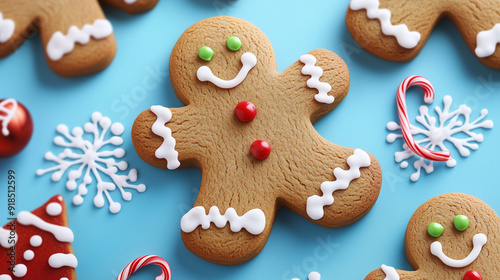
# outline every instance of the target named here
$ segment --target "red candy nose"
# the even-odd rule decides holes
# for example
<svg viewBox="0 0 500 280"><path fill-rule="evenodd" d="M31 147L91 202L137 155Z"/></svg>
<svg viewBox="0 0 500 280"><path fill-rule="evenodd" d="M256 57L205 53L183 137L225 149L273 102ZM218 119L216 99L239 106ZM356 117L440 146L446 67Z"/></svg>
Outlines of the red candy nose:
<svg viewBox="0 0 500 280"><path fill-rule="evenodd" d="M263 160L267 158L269 155L271 151L271 147L269 143L263 140L258 140L254 142L253 142L250 148L251 153L254 157L255 158L259 160Z"/></svg>
<svg viewBox="0 0 500 280"><path fill-rule="evenodd" d="M248 101L241 101L243 102L238 103L234 111L238 119L242 122L248 122L252 121L255 117L257 113L257 111L256 106L252 103Z"/></svg>
<svg viewBox="0 0 500 280"><path fill-rule="evenodd" d="M482 280L482 277L479 272L471 270L471 271L466 272L465 277L464 275L464 280Z"/></svg>

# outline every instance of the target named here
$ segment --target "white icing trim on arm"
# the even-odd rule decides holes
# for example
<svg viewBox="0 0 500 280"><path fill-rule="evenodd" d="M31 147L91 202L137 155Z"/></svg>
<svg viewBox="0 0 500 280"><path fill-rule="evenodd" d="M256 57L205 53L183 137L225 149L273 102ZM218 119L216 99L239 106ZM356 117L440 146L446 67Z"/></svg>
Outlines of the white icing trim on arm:
<svg viewBox="0 0 500 280"><path fill-rule="evenodd" d="M52 233L57 240L61 242L73 242L74 238L74 235L70 228L48 223L31 213L26 211L21 211L17 216L17 220L20 224L28 226L28 225L32 225L44 231Z"/></svg>
<svg viewBox="0 0 500 280"><path fill-rule="evenodd" d="M13 20L9 19L5 19L4 20L3 15L0 11L0 43L5 43L9 40L10 40L14 33L15 27L15 23Z"/></svg>
<svg viewBox="0 0 500 280"><path fill-rule="evenodd" d="M260 209L253 209L241 216L239 216L234 208L228 208L223 216L221 215L217 206L212 206L209 211L208 216L205 212L205 208L202 206L197 206L192 209L181 218L181 228L183 232L189 233L195 230L197 227L201 225L203 229L208 229L212 221L218 228L222 228L229 222L231 231L238 232L244 227L250 234L257 235L262 233L265 227L266 218L264 212Z"/></svg>
<svg viewBox="0 0 500 280"><path fill-rule="evenodd" d="M382 271L386 274L386 278L385 276L384 280L400 280L400 277L396 270L392 267L384 265L381 266Z"/></svg>
<svg viewBox="0 0 500 280"><path fill-rule="evenodd" d="M416 31L410 31L406 24L393 25L391 22L391 14L390 10L386 9L380 9L379 6L380 5L379 0L351 0L350 5L351 10L357 10L366 9L368 18L373 19L379 19L381 26L383 34L390 36L394 36L399 44L401 46L407 49L415 48L418 44L421 38L421 34Z"/></svg>
<svg viewBox="0 0 500 280"><path fill-rule="evenodd" d="M214 75L211 70L208 66L204 66L200 67L197 71L197 78L202 82L209 81L221 88L227 89L236 87L242 82L243 82L247 75L250 70L256 65L257 61L256 57L253 53L247 52L242 55L241 60L243 66L235 78L231 80L223 80Z"/></svg>
<svg viewBox="0 0 500 280"><path fill-rule="evenodd" d="M487 238L485 234L479 233L481 234L476 234L473 238L473 249L467 257L461 260L452 259L444 254L442 248L442 244L438 241L432 242L430 249L432 254L437 257L446 265L450 267L457 268L462 268L467 266L474 262L477 258L481 252L482 248L487 242Z"/></svg>
<svg viewBox="0 0 500 280"><path fill-rule="evenodd" d="M309 88L313 88L318 90L318 94L315 95L316 101L323 103L329 104L333 103L335 99L333 96L329 96L328 93L332 89L331 85L325 82L320 82L318 78L321 78L323 74L323 69L315 65L317 60L313 55L309 54L305 54L300 57L300 61L305 64L301 71L302 74L312 76L307 80L307 85Z"/></svg>
<svg viewBox="0 0 500 280"><path fill-rule="evenodd" d="M494 54L497 44L500 43L500 24L495 24L493 28L489 30L479 32L477 36L477 46L475 50L476 55L481 58L488 57Z"/></svg>
<svg viewBox="0 0 500 280"><path fill-rule="evenodd" d="M59 31L55 32L50 39L47 45L46 50L48 56L51 60L56 61L60 60L64 55L73 51L75 43L86 44L89 42L91 37L98 40L103 39L109 36L114 32L111 23L105 19L96 19L93 24L86 24L80 29L76 26L71 26L68 31L68 34L66 35Z"/></svg>
<svg viewBox="0 0 500 280"><path fill-rule="evenodd" d="M11 98L3 100L0 104L0 120L2 128L2 134L5 136L9 136L10 133L8 129L8 126L13 117L15 112L16 112L18 105L17 101L14 99ZM6 106L8 103L12 104L12 108L8 109L7 110Z"/></svg>
<svg viewBox="0 0 500 280"><path fill-rule="evenodd" d="M335 181L326 181L321 184L321 190L324 194L321 196L316 195L310 196L307 200L307 213L311 219L316 220L321 219L324 215L323 207L325 206L332 205L334 201L333 193L337 190L342 190L347 189L351 181L360 177L360 168L370 166L371 162L369 155L361 149L355 149L353 154L346 160L350 168L349 170L344 170L339 167L334 169Z"/></svg>
<svg viewBox="0 0 500 280"><path fill-rule="evenodd" d="M172 134L171 129L164 125L169 122L172 116L171 112L168 108L158 105L150 107L150 109L157 117L157 119L153 125L152 128L153 133L163 138L164 139L162 145L156 150L155 155L158 159L163 158L167 161L167 168L171 170L179 167L180 163L178 159L178 153L175 149L176 140L173 138Z"/></svg>

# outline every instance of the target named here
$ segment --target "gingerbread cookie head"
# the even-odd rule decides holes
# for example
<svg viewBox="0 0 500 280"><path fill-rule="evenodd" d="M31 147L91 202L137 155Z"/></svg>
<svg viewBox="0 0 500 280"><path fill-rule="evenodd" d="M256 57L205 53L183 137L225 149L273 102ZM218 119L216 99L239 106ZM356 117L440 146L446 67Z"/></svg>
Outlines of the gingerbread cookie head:
<svg viewBox="0 0 500 280"><path fill-rule="evenodd" d="M272 46L262 31L247 21L232 17L214 17L194 24L184 32L173 49L170 61L171 82L178 97L187 107L169 109L158 105L145 111L136 119L132 132L134 145L140 157L154 166L171 169L192 166L202 169L202 180L199 194L194 206L181 220L182 237L188 249L204 259L217 263L231 265L247 261L259 253L264 246L270 233L277 209L285 207L314 222L327 227L341 227L356 221L368 212L377 199L381 184L381 171L377 160L366 152L338 146L322 138L315 130L311 123L335 108L346 95L349 87L349 75L345 63L335 54L326 50L313 50L280 74L276 72L276 63Z"/></svg>
<svg viewBox="0 0 500 280"><path fill-rule="evenodd" d="M97 0L66 1L60 0L33 1L28 0L21 0L17 1L0 1L0 57L6 57L15 51L34 31L39 31L48 64L55 73L65 77L79 76L99 71L107 67L113 59L116 51L116 45L111 24L105 17ZM102 0L101 2L124 10L132 13L145 11L154 7L158 0Z"/></svg>
<svg viewBox="0 0 500 280"><path fill-rule="evenodd" d="M461 33L469 49L486 66L496 69L500 69L500 51L497 51L497 45L500 41L500 7L497 2L485 0L445 0L439 1L425 0L421 1L405 0L401 1L389 0L351 0L346 17L347 27L357 43L367 51L381 58L393 61L408 61L416 57L425 44L435 26L443 17L453 21Z"/></svg>
<svg viewBox="0 0 500 280"><path fill-rule="evenodd" d="M498 265L500 258L500 237L497 233L500 229L500 219L492 209L482 201L469 195L458 193L451 193L438 196L431 199L418 208L410 220L407 229L405 239L406 254L411 266L418 270L413 272L399 271L386 266L379 270L372 272L366 279L389 279L447 279L468 280L495 279L500 276L500 269ZM397 274L399 278L394 278ZM394 273L394 277L390 277Z"/></svg>

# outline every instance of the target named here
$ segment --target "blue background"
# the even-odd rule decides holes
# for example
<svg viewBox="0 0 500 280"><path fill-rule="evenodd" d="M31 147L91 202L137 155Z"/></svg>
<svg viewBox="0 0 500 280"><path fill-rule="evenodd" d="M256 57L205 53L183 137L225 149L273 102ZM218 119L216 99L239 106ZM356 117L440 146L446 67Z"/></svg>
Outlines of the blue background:
<svg viewBox="0 0 500 280"><path fill-rule="evenodd" d="M70 226L75 234L74 249L79 261L77 272L79 279L113 279L128 262L143 254L156 254L165 258L172 267L174 279L290 279L297 277L304 280L310 271L319 271L324 279L361 279L384 263L402 269L410 269L404 253L404 235L407 223L417 207L435 195L450 192L464 192L484 200L495 210L500 210L500 173L498 167L500 129L480 130L486 140L467 158L461 158L456 150L450 146L453 155L457 160L457 166L449 169L443 164L436 164L434 173L422 175L418 182L412 183L409 178L413 168L402 170L394 160L394 152L401 150L401 139L391 145L386 142L386 122L397 120L395 97L397 86L408 75L422 75L430 79L436 90L435 105L442 106L442 98L449 93L454 99L453 108L465 103L473 109L472 120L478 116L482 108L489 109L488 119L500 123L500 73L485 67L474 58L453 24L445 21L437 26L420 55L413 61L403 64L384 61L369 54L358 47L345 27L345 14L349 1L290 1L240 0L233 2L218 0L160 0L157 8L145 14L133 15L105 7L105 12L114 27L118 48L116 58L106 70L98 74L72 79L59 78L47 67L38 35L32 37L15 53L0 61L1 97L14 97L28 107L34 119L35 130L31 142L21 154L0 161L0 182L6 182L7 169L16 169L18 176L18 209L31 210L41 205L54 195L60 193L67 199ZM295 62L302 54L317 48L329 49L340 55L347 63L351 76L351 89L345 100L331 113L316 123L315 128L328 140L341 145L363 149L374 154L381 163L384 179L379 199L369 214L351 226L338 229L327 229L311 223L285 209L279 211L272 233L265 248L256 258L242 265L227 267L206 262L187 251L181 240L179 223L182 216L193 205L201 179L200 171L195 169L165 171L150 166L138 158L129 136L133 121L140 112L155 104L171 107L183 106L175 96L167 76L169 56L174 44L185 29L197 21L217 15L232 15L248 20L260 28L269 38L274 47L280 71ZM96 209L91 201L96 187L91 187L83 205L77 207L70 204L74 193L66 190L64 180L54 184L48 175L36 177L35 170L55 165L42 159L46 151L61 152L52 142L57 124L64 123L71 128L84 125L95 110L125 125L124 146L129 166L139 170L138 182L146 184L148 189L143 193L134 193L132 202L123 202L118 190L111 194L115 201L122 202L122 211L115 215L109 213L107 203L103 209ZM411 90L407 100L412 123L423 101L421 89ZM154 279L160 269L152 267L138 273L130 279ZM155 72L156 84L145 91L143 80L150 77ZM0 199L0 218L4 218L6 199ZM5 183L0 183L1 193L6 193Z"/></svg>

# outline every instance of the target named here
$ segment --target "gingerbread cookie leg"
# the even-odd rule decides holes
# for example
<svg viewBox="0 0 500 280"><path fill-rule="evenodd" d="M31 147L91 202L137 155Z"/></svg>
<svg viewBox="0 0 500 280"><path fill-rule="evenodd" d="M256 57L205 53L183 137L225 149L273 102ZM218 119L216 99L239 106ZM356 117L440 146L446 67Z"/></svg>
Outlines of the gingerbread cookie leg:
<svg viewBox="0 0 500 280"><path fill-rule="evenodd" d="M433 277L425 274L419 273L412 271L413 272L407 271L403 271L386 265L382 265L381 268L374 271L369 274L364 280L420 280L433 279Z"/></svg>
<svg viewBox="0 0 500 280"><path fill-rule="evenodd" d="M381 58L393 61L408 61L416 57L423 47L429 37L432 30L439 20L441 13L440 1L401 1L379 0L351 0L346 16L346 21L347 27L357 43L367 51ZM425 10L421 6L426 6Z"/></svg>
<svg viewBox="0 0 500 280"><path fill-rule="evenodd" d="M128 13L132 14L144 12L148 11L154 8L155 6L158 2L158 0L101 0L101 2L112 7L126 11Z"/></svg>

